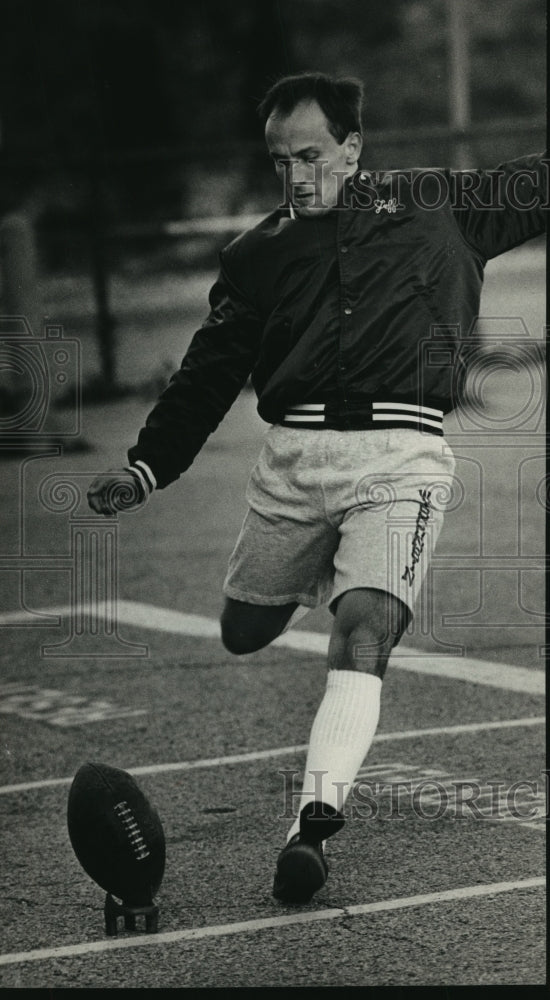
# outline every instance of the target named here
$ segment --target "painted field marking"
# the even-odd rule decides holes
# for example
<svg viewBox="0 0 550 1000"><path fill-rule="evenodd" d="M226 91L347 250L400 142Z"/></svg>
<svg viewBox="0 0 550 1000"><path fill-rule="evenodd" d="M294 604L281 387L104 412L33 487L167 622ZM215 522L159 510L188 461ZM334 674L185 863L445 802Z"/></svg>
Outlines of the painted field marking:
<svg viewBox="0 0 550 1000"><path fill-rule="evenodd" d="M0 685L0 714L14 714L19 717L42 722L52 726L69 727L121 718L133 717L147 714L147 709L133 709L116 705L106 699L93 699L83 696L73 695L61 690L22 684L14 682Z"/></svg>
<svg viewBox="0 0 550 1000"><path fill-rule="evenodd" d="M545 695L545 678L544 671L483 660L454 657L439 658L416 651L414 655L423 657L418 665L413 658L404 658L400 653L390 660L390 666L401 670L468 682L515 692L541 695Z"/></svg>
<svg viewBox="0 0 550 1000"><path fill-rule="evenodd" d="M139 776L191 770L250 762L306 752L309 745L303 744L257 751L253 751L220 757L140 766L126 768L134 775ZM391 742L412 739L420 739L426 736L451 735L509 728L527 727L541 725L546 721L544 716L530 717L474 723L468 723L444 727L432 727L423 729L376 733L373 742ZM71 784L73 776L34 781L0 786L0 794L11 794L25 791Z"/></svg>
<svg viewBox="0 0 550 1000"><path fill-rule="evenodd" d="M0 966L37 961L57 960L126 949L158 946L256 932L325 921L400 910L415 907L457 902L482 897L494 896L511 891L541 888L545 885L545 877L534 877L528 879L462 887L439 892L355 905L345 908L333 908L295 914L232 923L191 928L136 937L104 940L57 947L36 949L25 952L10 953L0 956Z"/></svg>
<svg viewBox="0 0 550 1000"><path fill-rule="evenodd" d="M545 695L545 680L544 671L484 660L446 655L436 656L417 649L408 648L390 656L390 665L393 669L469 682L521 693ZM120 624L133 625L143 629L203 638L220 639L220 626L218 620L200 615L184 613L139 602L121 600L117 602L116 617ZM308 653L327 655L329 636L323 633L297 630L289 630L270 644ZM28 612L0 613L0 627L28 623ZM37 615L65 617L74 614L74 609L68 605L38 610ZM101 608L101 602L94 606L94 614ZM88 605L82 605L81 612L89 610Z"/></svg>

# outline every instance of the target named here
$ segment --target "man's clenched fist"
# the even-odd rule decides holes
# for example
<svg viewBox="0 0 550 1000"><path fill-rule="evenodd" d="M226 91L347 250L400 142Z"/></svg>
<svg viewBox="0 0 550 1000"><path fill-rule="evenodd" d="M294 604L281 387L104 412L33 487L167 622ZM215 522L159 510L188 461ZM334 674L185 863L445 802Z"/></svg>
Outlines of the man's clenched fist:
<svg viewBox="0 0 550 1000"><path fill-rule="evenodd" d="M111 470L97 477L91 485L87 493L89 505L95 512L106 515L113 515L121 511L128 511L143 505L149 496L138 477L127 469L119 470Z"/></svg>

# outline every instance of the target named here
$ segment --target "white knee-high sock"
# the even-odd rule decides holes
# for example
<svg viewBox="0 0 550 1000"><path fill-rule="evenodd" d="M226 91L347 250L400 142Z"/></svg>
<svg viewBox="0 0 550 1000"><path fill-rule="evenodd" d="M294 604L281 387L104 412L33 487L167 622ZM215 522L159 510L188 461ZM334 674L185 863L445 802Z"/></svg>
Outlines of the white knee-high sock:
<svg viewBox="0 0 550 1000"><path fill-rule="evenodd" d="M351 786L368 751L377 728L380 710L381 679L374 675L357 671L335 669L328 672L326 691L313 722L307 756L299 812L308 801L317 799L342 810ZM298 817L287 835L289 840L299 829ZM324 772L319 775L311 772Z"/></svg>

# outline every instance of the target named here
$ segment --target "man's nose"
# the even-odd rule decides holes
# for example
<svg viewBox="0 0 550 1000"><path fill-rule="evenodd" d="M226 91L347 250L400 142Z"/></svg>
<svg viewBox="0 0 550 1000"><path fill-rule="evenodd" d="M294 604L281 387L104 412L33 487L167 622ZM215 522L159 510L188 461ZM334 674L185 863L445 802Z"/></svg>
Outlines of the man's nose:
<svg viewBox="0 0 550 1000"><path fill-rule="evenodd" d="M294 161L291 165L291 182L293 186L304 184L313 184L315 180L315 174L314 165L303 161Z"/></svg>

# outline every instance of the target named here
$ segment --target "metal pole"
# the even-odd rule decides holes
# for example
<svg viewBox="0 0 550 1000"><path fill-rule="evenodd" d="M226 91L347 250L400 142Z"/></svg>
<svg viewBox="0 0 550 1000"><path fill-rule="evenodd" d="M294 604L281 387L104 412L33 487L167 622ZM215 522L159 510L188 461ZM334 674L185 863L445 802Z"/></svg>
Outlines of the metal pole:
<svg viewBox="0 0 550 1000"><path fill-rule="evenodd" d="M99 343L103 389L106 395L112 394L115 388L116 376L115 351L115 321L110 311L109 294L109 279L106 246L106 225L104 215L104 207L101 168L98 156L92 155L90 159L90 239L92 279L94 288L96 307L96 331Z"/></svg>
<svg viewBox="0 0 550 1000"><path fill-rule="evenodd" d="M469 0L447 0L448 14L449 92L449 122L451 130L455 133L465 132L471 125L469 66L469 38L468 23L470 15ZM458 134L453 143L453 166L460 169L470 166L469 157L469 145L466 140Z"/></svg>
<svg viewBox="0 0 550 1000"><path fill-rule="evenodd" d="M0 260L3 282L3 312L14 317L24 316L27 320L35 338L40 338L42 331L42 311L39 290L37 261L36 235L30 212L23 206L17 210L9 212L0 221Z"/></svg>

